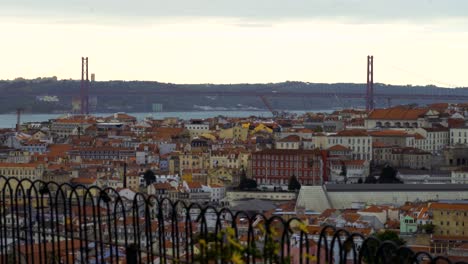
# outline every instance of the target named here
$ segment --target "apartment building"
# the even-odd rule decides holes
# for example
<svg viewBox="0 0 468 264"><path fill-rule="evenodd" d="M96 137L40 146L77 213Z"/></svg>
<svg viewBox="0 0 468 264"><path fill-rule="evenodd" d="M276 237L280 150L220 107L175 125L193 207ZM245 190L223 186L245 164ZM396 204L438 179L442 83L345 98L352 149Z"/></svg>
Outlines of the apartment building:
<svg viewBox="0 0 468 264"><path fill-rule="evenodd" d="M428 108L412 108L408 106L397 106L392 108L380 109L375 109L370 113L365 121L365 125L366 129L383 128L409 128L428 127L432 127L432 124L440 123L439 114L436 110L432 110Z"/></svg>
<svg viewBox="0 0 468 264"><path fill-rule="evenodd" d="M416 140L420 143L416 145L417 148L434 153L441 151L444 148L450 143L450 139L449 128L441 126L436 127L428 128L417 128L415 131L423 137L421 140Z"/></svg>
<svg viewBox="0 0 468 264"><path fill-rule="evenodd" d="M192 139L210 131L209 126L209 124L205 123L201 120L192 120L189 124L185 124L185 128L189 131L190 135L191 140Z"/></svg>
<svg viewBox="0 0 468 264"><path fill-rule="evenodd" d="M368 133L372 136L373 143L374 142L382 142L383 144L402 147L414 147L415 145L415 135L403 130L381 130L379 131L373 131Z"/></svg>
<svg viewBox="0 0 468 264"><path fill-rule="evenodd" d="M44 165L40 163L0 163L0 175L7 177L14 177L20 179L27 179L32 180L41 179L45 169Z"/></svg>
<svg viewBox="0 0 468 264"><path fill-rule="evenodd" d="M468 167L462 167L451 171L451 183L458 184L468 184Z"/></svg>
<svg viewBox="0 0 468 264"><path fill-rule="evenodd" d="M349 148L352 152L352 158L358 160L372 160L372 137L364 130L345 130L337 133L328 137L328 147L336 145L341 145Z"/></svg>
<svg viewBox="0 0 468 264"><path fill-rule="evenodd" d="M434 235L447 236L468 236L468 203L431 203L429 207L429 211L432 216L432 223L436 226Z"/></svg>
<svg viewBox="0 0 468 264"><path fill-rule="evenodd" d="M68 137L72 135L84 134L85 129L96 123L96 120L93 118L77 117L72 118L68 118L58 119L52 122L50 130L52 135L56 135L59 137Z"/></svg>
<svg viewBox="0 0 468 264"><path fill-rule="evenodd" d="M252 177L256 180L258 184L268 185L287 186L291 177L296 176L300 183L304 185L318 185L323 182L322 175L323 168L320 151L316 150L288 150L268 149L253 153L251 165Z"/></svg>
<svg viewBox="0 0 468 264"><path fill-rule="evenodd" d="M468 145L468 126L466 126L464 127L450 128L450 145Z"/></svg>

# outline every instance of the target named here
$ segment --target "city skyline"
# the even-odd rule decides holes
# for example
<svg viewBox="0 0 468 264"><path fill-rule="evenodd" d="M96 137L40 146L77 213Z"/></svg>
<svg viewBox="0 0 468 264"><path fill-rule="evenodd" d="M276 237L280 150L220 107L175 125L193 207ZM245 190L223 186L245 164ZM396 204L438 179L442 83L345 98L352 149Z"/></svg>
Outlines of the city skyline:
<svg viewBox="0 0 468 264"><path fill-rule="evenodd" d="M446 87L468 87L468 81L464 79L464 70L468 65L468 18L463 13L468 4L457 1L395 1L389 3L366 1L291 1L286 5L276 1L235 1L219 1L214 4L209 1L170 1L143 1L136 5L129 1L121 1L117 4L106 1L77 1L73 4L50 0L40 2L7 0L0 5L2 43L4 62L0 67L0 79L29 78L56 76L60 79L80 79L80 57L90 57L90 72L96 73L96 80L146 80L177 83L258 83L290 81L323 82L331 83L344 82L365 83L365 57L373 54L375 58L375 82L393 84L436 85Z"/></svg>

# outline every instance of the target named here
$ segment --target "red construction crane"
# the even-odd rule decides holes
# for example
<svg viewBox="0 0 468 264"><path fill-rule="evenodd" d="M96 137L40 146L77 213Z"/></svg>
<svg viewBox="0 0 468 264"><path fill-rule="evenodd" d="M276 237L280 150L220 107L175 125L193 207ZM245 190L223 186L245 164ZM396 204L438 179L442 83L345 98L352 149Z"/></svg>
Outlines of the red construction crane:
<svg viewBox="0 0 468 264"><path fill-rule="evenodd" d="M274 110L272 106L268 100L267 99L265 95L261 95L263 96L259 96L262 101L264 104L272 114L274 116L272 117L277 117L279 114L279 112Z"/></svg>

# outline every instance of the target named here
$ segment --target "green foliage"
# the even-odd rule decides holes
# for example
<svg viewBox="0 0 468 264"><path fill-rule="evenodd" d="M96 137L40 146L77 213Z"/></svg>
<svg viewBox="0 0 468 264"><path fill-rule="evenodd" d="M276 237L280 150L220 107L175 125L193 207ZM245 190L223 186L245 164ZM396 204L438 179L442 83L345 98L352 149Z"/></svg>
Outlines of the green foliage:
<svg viewBox="0 0 468 264"><path fill-rule="evenodd" d="M435 230L436 226L434 224L430 223L422 225L422 230L423 230L428 234L433 234Z"/></svg>
<svg viewBox="0 0 468 264"><path fill-rule="evenodd" d="M377 183L377 180L374 176L370 175L367 177L366 176L365 183L368 184L373 184Z"/></svg>
<svg viewBox="0 0 468 264"><path fill-rule="evenodd" d="M406 241L400 238L398 234L394 231L390 230L385 230L385 231L374 234L376 237L382 241L392 241L396 243L397 245L401 246L406 244Z"/></svg>
<svg viewBox="0 0 468 264"><path fill-rule="evenodd" d="M290 179L289 182L288 186L288 190L293 191L300 190L301 186L301 185L297 179L297 177L293 174Z"/></svg>
<svg viewBox="0 0 468 264"><path fill-rule="evenodd" d="M346 177L347 175L347 168L345 164L343 162L341 169L340 176L342 176Z"/></svg>
<svg viewBox="0 0 468 264"><path fill-rule="evenodd" d="M314 132L321 133L319 132L323 132L323 127L322 126L318 126L314 128Z"/></svg>
<svg viewBox="0 0 468 264"><path fill-rule="evenodd" d="M144 174L144 179L146 183L147 186L155 182L156 181L156 177L153 171L148 169Z"/></svg>
<svg viewBox="0 0 468 264"><path fill-rule="evenodd" d="M240 183L238 188L241 190L256 190L257 188L257 183L255 180L247 178L245 170L242 170L241 172L240 179Z"/></svg>
<svg viewBox="0 0 468 264"><path fill-rule="evenodd" d="M397 178L397 170L390 166L385 166L382 170L380 176L378 180L378 183L402 183L402 181Z"/></svg>
<svg viewBox="0 0 468 264"><path fill-rule="evenodd" d="M263 259L269 263L276 264L282 263L287 264L291 262L290 257L285 257L285 259L281 259L280 254L281 245L279 232L272 227L267 233L264 227L260 228L261 233L259 239L262 241L258 244L263 244L263 248L261 248L254 242L248 245L240 243L237 238L237 234L233 228L228 227L228 228L223 229L217 234L213 233L209 233L205 235L201 235L194 238L193 242L199 249L199 253L194 256L194 263L221 263L244 264L249 262L249 259Z"/></svg>

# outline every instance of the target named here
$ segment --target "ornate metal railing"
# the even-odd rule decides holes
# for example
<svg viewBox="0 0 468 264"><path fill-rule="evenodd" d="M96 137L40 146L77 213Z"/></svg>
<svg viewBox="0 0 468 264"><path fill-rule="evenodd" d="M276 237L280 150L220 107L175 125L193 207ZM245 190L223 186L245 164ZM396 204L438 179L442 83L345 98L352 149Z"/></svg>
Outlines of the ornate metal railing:
<svg viewBox="0 0 468 264"><path fill-rule="evenodd" d="M249 214L245 212L234 212L228 209L170 200L164 197L115 190L111 188L88 187L12 178L0 177L0 263L186 263L368 263L453 263L446 257L434 257L427 252L414 252L406 247L400 247L390 241L382 242L374 237L369 237L328 226L323 227L320 233L311 233L306 225L296 218L286 220L276 216L270 217L260 214Z"/></svg>

